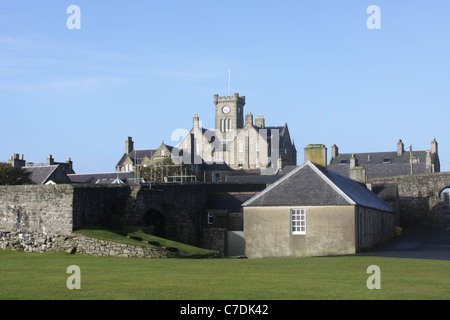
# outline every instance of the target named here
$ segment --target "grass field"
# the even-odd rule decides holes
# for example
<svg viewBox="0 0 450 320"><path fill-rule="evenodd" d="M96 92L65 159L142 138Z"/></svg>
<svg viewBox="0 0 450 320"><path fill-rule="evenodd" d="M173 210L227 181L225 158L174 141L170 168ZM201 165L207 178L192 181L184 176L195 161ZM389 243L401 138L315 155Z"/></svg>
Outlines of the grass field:
<svg viewBox="0 0 450 320"><path fill-rule="evenodd" d="M73 255L62 253L30 253L0 250L0 299L108 299L211 300L233 300L266 299L273 300L326 299L450 299L450 262L446 261L351 256L345 257L258 259L149 259L100 257ZM366 272L369 265L379 265L381 272L381 289L369 290L365 284L369 276ZM78 265L81 271L81 289L68 290L66 283L69 276L66 272L68 265Z"/></svg>
<svg viewBox="0 0 450 320"><path fill-rule="evenodd" d="M133 245L136 246L151 247L156 248L156 246L151 244L147 244L135 239L150 241L159 244L158 248L167 247L176 248L179 253L173 256L194 257L207 257L216 253L213 251L192 246L182 243L162 238L146 233L142 227L138 226L121 226L120 230L118 230L121 234L96 226L91 226L75 231L76 232L91 237L99 239ZM124 235L130 236L133 238L129 238Z"/></svg>

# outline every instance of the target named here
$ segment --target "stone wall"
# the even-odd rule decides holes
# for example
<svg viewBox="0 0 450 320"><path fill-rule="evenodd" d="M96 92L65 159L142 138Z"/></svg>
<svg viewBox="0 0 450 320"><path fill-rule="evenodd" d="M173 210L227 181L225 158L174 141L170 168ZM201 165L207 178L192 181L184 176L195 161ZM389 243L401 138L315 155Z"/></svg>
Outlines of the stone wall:
<svg viewBox="0 0 450 320"><path fill-rule="evenodd" d="M7 232L33 233L42 234L69 234L72 232L73 220L73 187L70 185L27 185L25 186L0 186L0 231Z"/></svg>
<svg viewBox="0 0 450 320"><path fill-rule="evenodd" d="M360 252L382 244L395 236L395 217L394 213L380 211L372 208L357 206L355 220L356 231L355 240L356 252Z"/></svg>
<svg viewBox="0 0 450 320"><path fill-rule="evenodd" d="M107 226L120 220L126 207L132 191L131 187L127 185L123 186L119 185L103 185L82 184L78 185L72 185L73 201L73 230L89 225Z"/></svg>
<svg viewBox="0 0 450 320"><path fill-rule="evenodd" d="M211 250L218 251L221 257L224 257L226 254L226 232L227 232L225 228L209 228L204 230L201 237L201 242L200 247Z"/></svg>
<svg viewBox="0 0 450 320"><path fill-rule="evenodd" d="M374 179L369 182L372 184L372 190L388 203L395 208L398 215L397 224L401 226L413 226L444 227L444 216L442 202L439 196L441 191L450 185L450 172L444 172L442 173L437 173Z"/></svg>
<svg viewBox="0 0 450 320"><path fill-rule="evenodd" d="M0 233L8 235L8 243L24 250L33 250L49 245L53 245L53 240L72 236L73 231L87 225L108 226L118 224L147 225L152 223L149 219L149 213L157 213L161 218L163 237L172 240L204 248L204 232L210 232L204 229L203 220L203 211L209 194L216 192L260 191L267 187L263 184L237 184L193 183L184 185L174 184L143 186L85 185L54 185L4 186L0 187Z"/></svg>
<svg viewBox="0 0 450 320"><path fill-rule="evenodd" d="M74 233L69 235L63 236L59 235L57 236L44 234L32 233L6 232L0 232L0 249L9 250L16 250L30 252L63 252L97 256L129 257L152 258L167 258L171 257L169 252L155 248L123 244L110 241L101 240Z"/></svg>

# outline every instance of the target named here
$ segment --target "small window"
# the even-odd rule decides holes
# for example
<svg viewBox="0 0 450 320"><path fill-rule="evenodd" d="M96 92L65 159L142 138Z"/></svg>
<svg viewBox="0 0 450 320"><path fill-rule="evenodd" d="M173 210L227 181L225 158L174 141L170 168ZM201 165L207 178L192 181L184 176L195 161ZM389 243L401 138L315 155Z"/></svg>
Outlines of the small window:
<svg viewBox="0 0 450 320"><path fill-rule="evenodd" d="M208 212L208 224L213 224L213 216L214 216L213 212Z"/></svg>
<svg viewBox="0 0 450 320"><path fill-rule="evenodd" d="M255 159L255 167L258 168L259 168L259 159L257 156Z"/></svg>
<svg viewBox="0 0 450 320"><path fill-rule="evenodd" d="M257 141L255 144L255 152L259 152L259 145Z"/></svg>
<svg viewBox="0 0 450 320"><path fill-rule="evenodd" d="M238 167L241 168L243 168L243 160L241 159L239 159L238 163Z"/></svg>
<svg viewBox="0 0 450 320"><path fill-rule="evenodd" d="M306 213L305 209L291 209L290 213L291 217L291 234L295 235L302 234L306 234Z"/></svg>
<svg viewBox="0 0 450 320"><path fill-rule="evenodd" d="M243 152L243 145L244 144L240 143L238 145L238 152Z"/></svg>
<svg viewBox="0 0 450 320"><path fill-rule="evenodd" d="M348 164L349 162L349 160L348 159L344 159L340 161L340 164Z"/></svg>
<svg viewBox="0 0 450 320"><path fill-rule="evenodd" d="M383 159L383 163L390 163L391 159L390 157L384 157Z"/></svg>

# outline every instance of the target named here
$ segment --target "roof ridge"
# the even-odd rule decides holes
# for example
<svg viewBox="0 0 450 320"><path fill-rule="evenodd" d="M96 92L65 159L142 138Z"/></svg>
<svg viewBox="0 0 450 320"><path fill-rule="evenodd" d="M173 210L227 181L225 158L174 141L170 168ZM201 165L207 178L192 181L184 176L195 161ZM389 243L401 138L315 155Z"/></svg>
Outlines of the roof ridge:
<svg viewBox="0 0 450 320"><path fill-rule="evenodd" d="M335 191L346 200L350 204L354 205L357 203L339 187L324 173L318 168L315 164L308 160L309 165L316 171L322 179L330 185L333 189ZM338 175L345 179L352 180L338 174L336 175Z"/></svg>

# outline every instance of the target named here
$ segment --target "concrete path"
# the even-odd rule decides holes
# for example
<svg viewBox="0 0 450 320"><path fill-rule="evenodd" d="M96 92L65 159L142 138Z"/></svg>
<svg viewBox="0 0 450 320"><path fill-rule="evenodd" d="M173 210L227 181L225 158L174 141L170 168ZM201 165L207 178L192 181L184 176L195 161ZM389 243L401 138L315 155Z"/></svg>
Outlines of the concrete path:
<svg viewBox="0 0 450 320"><path fill-rule="evenodd" d="M450 226L445 229L419 228L403 228L401 236L397 236L379 247L374 248L370 251L359 253L356 255L365 256L396 257L401 258L431 259L438 260L450 260Z"/></svg>

